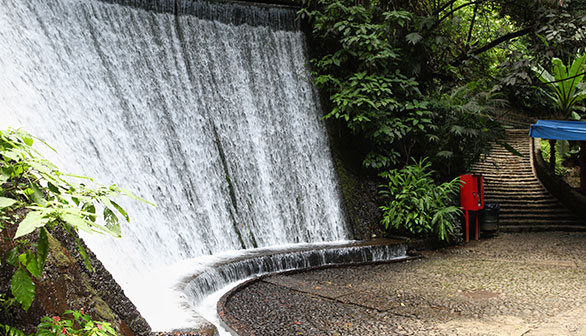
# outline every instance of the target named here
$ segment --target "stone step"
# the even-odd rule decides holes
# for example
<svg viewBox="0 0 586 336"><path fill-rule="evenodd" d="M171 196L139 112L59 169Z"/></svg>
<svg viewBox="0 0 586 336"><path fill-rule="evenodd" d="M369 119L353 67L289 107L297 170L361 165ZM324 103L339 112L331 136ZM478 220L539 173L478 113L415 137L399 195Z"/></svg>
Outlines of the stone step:
<svg viewBox="0 0 586 336"><path fill-rule="evenodd" d="M545 189L535 175L531 164L530 141L528 134L528 129L507 129L508 137L505 141L523 156L515 155L505 148L499 145L493 145L490 153L473 165L470 171L484 176L485 186L485 203L499 203L500 207L499 216L501 230L506 232L559 230L566 231L586 231L586 223L569 211Z"/></svg>
<svg viewBox="0 0 586 336"><path fill-rule="evenodd" d="M512 174L506 175L490 175L482 174L483 178L485 182L502 183L536 183L541 184L539 180L535 176L531 174L522 174L514 176L514 178Z"/></svg>
<svg viewBox="0 0 586 336"><path fill-rule="evenodd" d="M505 158L495 159L495 157L491 157L486 159L480 160L475 163L474 166L501 167L505 167L505 165L525 165L531 162L530 157L524 158ZM531 167L526 167L529 168Z"/></svg>
<svg viewBox="0 0 586 336"><path fill-rule="evenodd" d="M501 226L518 225L533 225L537 226L542 225L557 225L578 226L576 227L585 226L586 228L586 223L576 220L569 220L565 219L555 220L548 220L542 221L531 219L519 219L515 220L505 219L499 219L499 223Z"/></svg>
<svg viewBox="0 0 586 336"><path fill-rule="evenodd" d="M567 214L569 213L561 214L535 214L525 213L527 214L519 213L514 214L499 214L499 219L504 223L508 222L512 222L517 223L521 221L529 221L534 222L537 226L540 223L549 223L553 224L557 222L573 222L580 223L573 214Z"/></svg>
<svg viewBox="0 0 586 336"><path fill-rule="evenodd" d="M508 152L491 152L490 156L486 158L488 158L492 161L510 160L513 161L526 160L530 160L530 154L529 150L524 150L520 148L517 151L523 156L519 156L515 154Z"/></svg>
<svg viewBox="0 0 586 336"><path fill-rule="evenodd" d="M486 195L486 199L505 205L506 204L519 204L524 202L527 203L533 203L542 201L546 201L553 202L558 200L550 196L546 196L518 197L511 197L504 195Z"/></svg>
<svg viewBox="0 0 586 336"><path fill-rule="evenodd" d="M538 201L528 202L524 200L515 200L501 201L491 198L486 198L484 203L498 203L501 209L516 209L521 208L525 209L530 210L537 208L543 208L548 207L553 208L557 208L564 207L556 199L542 200Z"/></svg>
<svg viewBox="0 0 586 336"><path fill-rule="evenodd" d="M534 171L530 167L526 167L531 163L524 163L519 165L509 164L501 164L495 165L491 164L484 166L476 166L471 168L470 171L477 172L482 172L486 174L499 175L505 172L518 174L519 173L526 173L530 174Z"/></svg>
<svg viewBox="0 0 586 336"><path fill-rule="evenodd" d="M504 182L489 181L485 180L484 184L485 190L492 189L504 188L513 189L528 189L543 190L544 188L540 183L535 181L531 182L518 183L516 184L510 181Z"/></svg>
<svg viewBox="0 0 586 336"><path fill-rule="evenodd" d="M479 170L470 170L473 172L481 173L485 177L508 178L525 177L523 178L535 177L533 174L533 170L529 169L517 170L496 170L498 171L492 170L487 170L483 172Z"/></svg>
<svg viewBox="0 0 586 336"><path fill-rule="evenodd" d="M498 159L494 157L489 158L491 159L487 159L480 161L479 161L474 165L479 166L496 166L494 165L500 166L498 165L503 166L506 164L511 164L522 165L526 164L530 162L530 158L502 158Z"/></svg>
<svg viewBox="0 0 586 336"><path fill-rule="evenodd" d="M536 182L532 183L524 183L514 184L509 182L505 183L496 183L489 181L484 183L485 187L485 190L494 190L515 191L517 190L523 192L541 191L546 192L546 190L543 186Z"/></svg>
<svg viewBox="0 0 586 336"><path fill-rule="evenodd" d="M515 203L509 202L503 203L499 203L499 208L503 211L516 211L518 210L536 212L546 211L550 210L557 211L557 209L562 209L566 211L562 204L556 201L545 203L533 203L523 202ZM489 201L485 201L485 203L493 203Z"/></svg>
<svg viewBox="0 0 586 336"><path fill-rule="evenodd" d="M519 167L514 167L510 165L509 166L491 167L473 167L470 171L477 174L483 175L494 176L513 175L517 176L520 175L524 175L529 176L533 174L533 170L525 167L530 164L526 164Z"/></svg>
<svg viewBox="0 0 586 336"><path fill-rule="evenodd" d="M519 200L523 200L543 199L549 197L554 198L549 193L544 190L533 190L519 189L515 190L509 189L502 189L504 188L496 189L489 188L485 190L485 198L496 198L501 197L501 199L507 197L511 199Z"/></svg>
<svg viewBox="0 0 586 336"><path fill-rule="evenodd" d="M556 198L547 193L539 194L531 194L517 193L515 194L511 193L509 194L497 193L490 191L485 192L485 200L493 200L497 202L509 203L522 205L532 203L537 203L545 201L549 201L553 202L558 200Z"/></svg>
<svg viewBox="0 0 586 336"><path fill-rule="evenodd" d="M570 214L575 217L572 213L568 212L568 210L562 207L553 207L555 206L545 208L543 207L531 207L523 206L525 207L504 206L500 206L500 213L504 215L524 215L528 214L537 215L535 214L544 215L549 215L556 214L565 215Z"/></svg>
<svg viewBox="0 0 586 336"><path fill-rule="evenodd" d="M511 182L499 182L488 180L490 181L484 180L484 186L485 190L494 189L504 189L511 190L515 189L518 190L520 189L524 191L527 190L545 190L543 186L539 183L534 181L526 182L515 184Z"/></svg>
<svg viewBox="0 0 586 336"><path fill-rule="evenodd" d="M522 225L513 224L509 225L501 225L499 229L502 232L536 232L557 231L578 232L582 232L586 231L586 226L579 225L565 224L539 225Z"/></svg>

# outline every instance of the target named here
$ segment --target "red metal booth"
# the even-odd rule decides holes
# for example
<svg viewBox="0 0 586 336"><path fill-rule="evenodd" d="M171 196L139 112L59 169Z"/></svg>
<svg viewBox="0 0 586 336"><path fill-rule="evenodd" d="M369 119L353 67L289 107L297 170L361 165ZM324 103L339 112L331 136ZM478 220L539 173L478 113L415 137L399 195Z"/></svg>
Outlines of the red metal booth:
<svg viewBox="0 0 586 336"><path fill-rule="evenodd" d="M466 223L465 224L465 238L467 243L469 240L469 224L470 220L469 215L469 211L475 211L475 222L476 226L475 231L475 240L479 240L479 232L478 211L484 208L484 197L483 176L468 174L459 176L462 182L460 189L460 203L462 208L465 212Z"/></svg>

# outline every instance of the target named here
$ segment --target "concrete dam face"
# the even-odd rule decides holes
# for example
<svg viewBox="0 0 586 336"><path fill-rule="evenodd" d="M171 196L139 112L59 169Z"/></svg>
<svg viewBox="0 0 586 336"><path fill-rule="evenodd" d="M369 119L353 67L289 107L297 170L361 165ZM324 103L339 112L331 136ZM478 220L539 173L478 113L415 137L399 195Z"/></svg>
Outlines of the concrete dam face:
<svg viewBox="0 0 586 336"><path fill-rule="evenodd" d="M86 242L113 275L155 330L170 328L156 319L166 304L153 298L154 287L182 274L186 259L201 264L251 249L294 244L342 241L350 238L344 215L317 93L312 84L307 64L304 35L296 28L294 9L192 1L0 0L0 120L2 128L21 127L52 145L58 152L44 151L44 155L66 172L90 176L105 184L115 183L154 203L156 207L130 200L119 200L130 216L131 224L122 226L122 239L98 236L83 236Z"/></svg>

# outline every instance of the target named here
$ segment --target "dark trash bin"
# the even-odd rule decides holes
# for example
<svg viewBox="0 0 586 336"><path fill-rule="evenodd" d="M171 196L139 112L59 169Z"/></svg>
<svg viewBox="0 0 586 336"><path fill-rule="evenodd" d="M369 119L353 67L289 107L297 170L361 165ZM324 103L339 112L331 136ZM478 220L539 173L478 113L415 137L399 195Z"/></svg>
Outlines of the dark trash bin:
<svg viewBox="0 0 586 336"><path fill-rule="evenodd" d="M493 234L498 232L499 226L499 214L500 208L499 203L490 203L486 202L483 209L479 211L479 230L488 234Z"/></svg>

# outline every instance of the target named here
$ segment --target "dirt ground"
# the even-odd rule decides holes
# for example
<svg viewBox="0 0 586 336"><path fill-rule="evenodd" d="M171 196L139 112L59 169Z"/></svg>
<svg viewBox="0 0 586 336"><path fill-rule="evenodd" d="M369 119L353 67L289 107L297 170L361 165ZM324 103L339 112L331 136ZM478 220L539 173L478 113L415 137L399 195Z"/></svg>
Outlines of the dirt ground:
<svg viewBox="0 0 586 336"><path fill-rule="evenodd" d="M425 258L398 263L336 268L267 277L251 283L234 293L226 302L224 316L233 329L241 335L491 335L586 335L586 233L545 232L541 233L528 233L502 234L497 237L442 250L422 252Z"/></svg>

